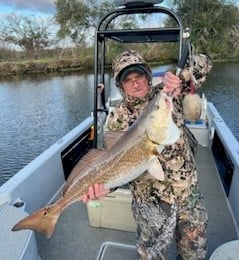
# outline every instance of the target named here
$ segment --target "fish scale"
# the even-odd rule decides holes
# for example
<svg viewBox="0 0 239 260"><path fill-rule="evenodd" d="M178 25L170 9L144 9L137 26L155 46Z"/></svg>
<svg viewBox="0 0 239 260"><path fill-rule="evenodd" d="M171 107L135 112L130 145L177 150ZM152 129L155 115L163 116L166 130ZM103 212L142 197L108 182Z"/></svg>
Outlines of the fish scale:
<svg viewBox="0 0 239 260"><path fill-rule="evenodd" d="M181 133L174 123L172 117L172 99L163 94L158 94L146 107L138 119L124 134L120 133L121 137L108 149L100 151L93 151L82 158L74 168L70 176L63 189L62 196L52 204L40 209L17 223L11 230L18 231L24 229L30 229L44 234L49 239L52 235L59 217L63 210L76 201L80 201L82 196L88 192L89 187L97 183L102 183L105 187L112 188L123 185L135 179L146 171L161 182L164 177L163 170L156 156L157 155L158 147L167 144L176 142Z"/></svg>

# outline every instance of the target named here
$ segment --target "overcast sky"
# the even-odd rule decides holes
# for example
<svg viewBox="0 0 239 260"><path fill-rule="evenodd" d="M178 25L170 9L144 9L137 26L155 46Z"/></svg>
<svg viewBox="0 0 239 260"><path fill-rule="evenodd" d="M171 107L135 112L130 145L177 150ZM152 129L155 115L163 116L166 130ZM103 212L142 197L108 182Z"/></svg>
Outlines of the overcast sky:
<svg viewBox="0 0 239 260"><path fill-rule="evenodd" d="M17 13L21 13L23 15L34 14L45 15L49 16L50 15L54 15L55 11L55 7L54 0L0 0L0 15L2 16L6 14L9 14L13 12Z"/></svg>

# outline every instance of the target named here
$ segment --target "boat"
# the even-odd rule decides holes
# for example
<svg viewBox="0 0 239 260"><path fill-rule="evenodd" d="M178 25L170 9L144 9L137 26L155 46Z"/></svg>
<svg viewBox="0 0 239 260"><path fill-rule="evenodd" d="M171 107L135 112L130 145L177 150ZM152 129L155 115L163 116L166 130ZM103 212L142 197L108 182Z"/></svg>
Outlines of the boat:
<svg viewBox="0 0 239 260"><path fill-rule="evenodd" d="M115 41L122 44L141 43L172 43L178 45L177 59L181 58L185 44L184 29L180 19L174 12L160 5L160 1L151 0L145 1L122 1L117 1L118 7L104 16L100 22L95 35L95 56L94 111L81 123L36 158L0 187L0 259L14 260L19 259L23 260L84 259L136 259L134 224L128 221L122 221L122 227L114 228L115 223L109 223L121 210L118 200L117 194L107 199L114 202L115 208L109 208L104 220L106 224L94 223L103 218L101 209L97 211L98 205L96 200L91 204L75 203L63 212L57 225L54 235L48 240L42 235L29 230L12 233L11 229L19 220L40 208L55 201L62 189L73 168L88 151L93 148L102 148L103 142L103 124L105 116L113 105L117 102L119 95L113 89L107 96L106 89L99 94L98 87L99 83L105 83L104 72L107 66L105 54L107 41ZM239 225L239 144L214 105L202 96L203 111L204 115L200 123L187 123L187 125L199 142L198 149L195 159L199 173L201 190L204 195L209 217L208 242L208 250L207 259L212 259L213 255L223 245L234 242L238 245ZM143 27L130 29L114 28L112 25L115 20L126 15L139 15L154 15L161 14L168 17L174 21L174 26ZM130 194L127 193L127 189L119 189L120 195L127 207L123 217L130 219ZM175 259L175 245L173 244L169 251L167 259ZM225 250L224 254L230 254L233 250Z"/></svg>

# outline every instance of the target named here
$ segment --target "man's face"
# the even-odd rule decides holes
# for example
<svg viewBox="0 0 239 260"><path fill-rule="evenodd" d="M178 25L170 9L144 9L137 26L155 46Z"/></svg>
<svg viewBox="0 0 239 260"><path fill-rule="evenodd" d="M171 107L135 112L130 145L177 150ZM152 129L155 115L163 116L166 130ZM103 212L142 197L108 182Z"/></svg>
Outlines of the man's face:
<svg viewBox="0 0 239 260"><path fill-rule="evenodd" d="M144 97L149 91L149 87L148 80L145 74L141 74L134 72L132 72L122 81L121 82L123 90L130 96L135 97Z"/></svg>

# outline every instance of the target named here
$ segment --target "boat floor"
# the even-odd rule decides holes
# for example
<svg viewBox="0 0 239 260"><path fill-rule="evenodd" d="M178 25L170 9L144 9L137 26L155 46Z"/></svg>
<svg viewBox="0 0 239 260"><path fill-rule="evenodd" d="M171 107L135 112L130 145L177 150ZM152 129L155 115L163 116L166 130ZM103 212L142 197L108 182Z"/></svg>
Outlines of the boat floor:
<svg viewBox="0 0 239 260"><path fill-rule="evenodd" d="M50 240L46 240L44 236L40 234L36 234L38 249L42 260L77 260L92 260L96 259L101 247L102 243L109 241L126 244L135 245L135 234L132 232L128 232L102 228L98 228L89 226L86 204L80 203L75 203L66 210L62 214L57 225L56 230L53 236ZM231 214L219 179L214 160L208 148L199 146L196 158L196 162L199 173L199 177L201 190L204 195L209 218L208 235L208 249L207 260L217 247L226 242L233 240L238 239L237 234ZM114 260L137 259L137 255L135 251L124 248L113 247L109 246L104 255L104 260L114 259ZM172 260L176 258L175 242L171 247L168 254L167 259Z"/></svg>

